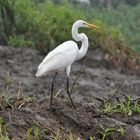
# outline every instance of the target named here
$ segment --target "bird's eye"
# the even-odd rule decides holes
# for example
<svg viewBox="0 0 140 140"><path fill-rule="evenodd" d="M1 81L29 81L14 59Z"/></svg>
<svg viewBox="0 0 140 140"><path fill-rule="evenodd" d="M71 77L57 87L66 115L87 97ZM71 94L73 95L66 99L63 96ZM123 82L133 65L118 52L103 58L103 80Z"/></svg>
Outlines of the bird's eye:
<svg viewBox="0 0 140 140"><path fill-rule="evenodd" d="M83 25L87 25L84 23L83 21Z"/></svg>

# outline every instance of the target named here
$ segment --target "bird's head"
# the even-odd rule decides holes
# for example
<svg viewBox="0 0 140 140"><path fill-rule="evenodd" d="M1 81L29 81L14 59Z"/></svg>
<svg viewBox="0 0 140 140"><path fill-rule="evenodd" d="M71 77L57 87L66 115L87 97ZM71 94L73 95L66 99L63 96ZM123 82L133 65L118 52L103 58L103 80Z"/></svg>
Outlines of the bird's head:
<svg viewBox="0 0 140 140"><path fill-rule="evenodd" d="M82 20L78 20L73 24L79 28L83 27L90 28L100 28L100 27L94 24L91 24L86 22Z"/></svg>

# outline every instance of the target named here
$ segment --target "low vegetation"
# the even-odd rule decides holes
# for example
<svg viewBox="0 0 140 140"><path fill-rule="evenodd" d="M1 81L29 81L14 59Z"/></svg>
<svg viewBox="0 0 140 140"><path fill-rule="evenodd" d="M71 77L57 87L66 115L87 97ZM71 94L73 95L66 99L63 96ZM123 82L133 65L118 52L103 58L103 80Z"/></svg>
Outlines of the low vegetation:
<svg viewBox="0 0 140 140"><path fill-rule="evenodd" d="M140 7L139 5L132 8L130 6L126 5L117 6L117 11L113 9L111 12L104 8L103 7L102 11L100 7L89 10L83 8L82 6L76 5L76 7L66 1L60 4L55 4L51 1L45 1L39 2L31 0L18 0L14 1L8 0L0 0L0 40L1 44L16 47L30 47L36 49L42 53L46 53L55 47L59 44L67 40L71 39L71 27L74 21L78 19L82 19L96 24L101 27L101 30L84 30L88 36L90 41L90 47L96 47L101 48L105 55L104 58L111 61L115 66L122 66L130 68L139 73L140 71L140 59L138 55L132 50L140 51L139 43L139 28L136 27L140 24L138 16L137 18ZM140 104L138 100L134 100L130 97L123 94L121 99L115 96L111 98L105 100L97 110L94 111L95 115L103 114L105 118L108 115L118 113L127 117L129 117L135 114L140 114ZM6 82L6 86L0 95L0 111L15 111L19 112L26 105L32 104L38 101L37 96L22 96L22 85L19 81L19 87L16 93L14 93L15 97L9 95L9 90L12 84L13 84L13 80L9 74L5 78ZM53 130L45 127L41 125L36 122L34 122L22 129L26 131L23 137L29 140L33 139L38 140L43 138L49 135L53 140L61 140L65 134L66 140L80 140L80 137L70 131L63 131L63 128L56 128L57 130ZM120 126L113 127L109 127L99 124L93 133L91 132L88 139L93 140L98 139L103 140L111 138L113 139L113 134L118 134L122 136L126 135L125 133L125 129ZM20 138L12 137L9 132L10 125L12 125L10 116L6 117L5 113L4 115L0 115L0 140L17 140ZM59 91L55 95L56 98L63 91ZM83 32L83 29L79 30ZM36 114L38 115L38 111Z"/></svg>
<svg viewBox="0 0 140 140"><path fill-rule="evenodd" d="M130 115L137 113L140 113L140 107L138 101L132 101L130 97L128 95L125 99L125 100L122 101L117 103L113 101L113 103L111 102L105 102L103 106L101 107L100 111L106 113L116 113L114 112L118 113L116 112L121 113L123 113L129 116Z"/></svg>
<svg viewBox="0 0 140 140"><path fill-rule="evenodd" d="M123 136L124 134L125 136L125 130L121 127L111 127L105 128L101 125L98 125L97 131L95 136L90 136L89 139L92 140L96 140L98 138L100 140L105 140L105 139L110 137L114 134L117 133ZM46 135L45 133L49 130L41 129L41 127L37 126L33 126L30 128L28 128L25 136L23 136L23 139L32 140L32 139L35 140L43 139L47 136ZM70 132L67 135L66 133L64 138L64 134L61 131L61 129L58 129L57 132L53 132L52 130L50 137L53 140L61 140L65 139L70 140L80 140L80 137L76 136ZM20 138L15 137L11 139L10 138L10 137L7 130L8 128L8 124L6 124L3 117L0 117L0 140L20 140Z"/></svg>
<svg viewBox="0 0 140 140"><path fill-rule="evenodd" d="M100 140L105 140L105 139L110 137L112 134L118 133L123 136L124 134L125 136L125 131L122 127L116 128L118 127L111 127L105 128L101 125L97 126L99 127L97 132L96 133L96 134ZM98 138L96 137L92 136L94 137L90 137L90 140L95 140Z"/></svg>
<svg viewBox="0 0 140 140"><path fill-rule="evenodd" d="M107 10L102 8L102 12L97 9L88 8L92 10L85 9L82 7L75 7L71 4L66 1L60 4L55 4L51 1L45 2L36 2L32 0L26 0L24 1L20 0L14 1L6 0L2 0L0 4L0 29L1 27L0 39L3 44L18 47L20 46L25 47L31 47L36 48L41 51L47 51L66 40L69 40L71 37L71 26L75 20L80 19L86 20L90 22L93 22L100 26L104 31L88 31L88 35L93 43L91 45L92 47L98 45L104 47L104 40L107 40L108 47L114 45L112 46L117 46L113 42L120 42L120 40L124 41L124 37L122 34L124 33L129 35L128 40L132 40L138 44L137 38L138 34L132 36L130 35L138 31L137 26L132 32L131 29L128 33L128 27L130 30L130 26L135 24L126 21L128 24L128 26L125 25L125 22L122 22L122 18L127 16L120 14L122 12L125 14L126 9L129 9L129 7L120 7L120 13L114 12L116 11L108 12L104 10ZM140 22L134 19L137 17L128 16L128 17L131 22ZM138 12L139 7L132 11L134 13ZM117 16L113 20L109 20L115 15ZM139 14L133 14L136 16ZM119 26L121 22L121 27ZM122 28L125 26L127 28ZM110 24L109 21L112 21ZM120 17L118 16L116 15L120 15ZM121 31L124 30L124 32Z"/></svg>
<svg viewBox="0 0 140 140"><path fill-rule="evenodd" d="M37 48L39 51L44 52L48 51L64 41L69 39L71 38L71 34L70 32L72 23L77 19L82 18L80 19L85 19L85 18L84 14L79 11L81 10L71 10L71 9L70 5L59 5L59 6L52 3L51 1L37 4L34 1L30 0L26 0L24 1L20 0L12 2L8 0L4 1L1 4L2 8L1 9L1 28L3 29L0 36L3 41L6 45L18 47L20 46L25 47L30 47ZM10 14L12 15L9 15L8 11L10 8Z"/></svg>
<svg viewBox="0 0 140 140"><path fill-rule="evenodd" d="M98 8L91 9L91 7L87 10L82 7L77 5L76 7L70 3L66 1L60 4L55 4L51 1L36 2L32 0L19 0L15 1L5 0L1 0L0 5L0 42L5 45L17 47L31 47L37 49L42 53L46 53L54 48L58 45L67 40L71 39L71 27L74 21L78 19L82 19L92 23L94 23L101 27L101 30L91 30L87 29L83 31L89 36L90 47L102 48L106 55L105 58L110 61L116 66L122 66L127 67L134 70L135 72L139 73L140 69L140 59L136 52L132 50L129 46L135 50L139 51L138 30L134 23L136 21L138 25L140 20L137 20L137 14L132 14L136 16L124 16L129 6L124 7L120 8L119 12L112 10L112 12L105 11L108 10L103 8L99 12ZM130 21L122 22L122 17L128 17ZM139 11L139 7L134 7L132 11L134 13ZM132 27L133 30L128 30ZM80 32L84 30L81 28ZM113 17L113 22L111 19ZM135 35L130 35L135 33ZM116 15L116 18L113 16ZM109 21L112 21L110 24ZM128 22L128 26L126 25Z"/></svg>
<svg viewBox="0 0 140 140"><path fill-rule="evenodd" d="M138 101L139 100L134 100L130 97L125 95L121 90L121 86L120 85L117 89L112 91L112 95L108 98L104 98L104 102L101 102L101 104L96 110L94 114L98 116L101 113L105 117L111 114L118 113L119 113L125 116L125 117L129 117L135 114L140 114L140 105ZM70 131L66 132L63 127L57 128L54 130L48 127L46 127L38 122L34 120L31 126L27 128L26 127L25 135L24 133L23 139L32 140L32 139L37 140L46 138L46 136L50 137L53 140L61 140L65 139L70 140L78 140L82 139L75 134ZM12 98L8 95L10 87L12 83L12 79L9 74L5 79L7 84L6 88L1 96L0 105L0 110L9 109L9 110L18 111L22 110L26 105L36 103L34 102L39 103L37 98L34 96L28 96L22 97L21 90L22 86L20 82L18 90L15 96L15 98ZM108 126L108 127L101 124L95 124L93 134L91 131L89 138L91 140L95 140L97 139L101 140L105 140L109 138L114 139L118 136L125 136L126 134L125 130L126 129L121 126L117 125L113 127ZM9 129L12 124L12 120L10 123L4 116L0 116L0 140L12 140L16 139L19 140L21 139L15 136L12 139L9 133Z"/></svg>

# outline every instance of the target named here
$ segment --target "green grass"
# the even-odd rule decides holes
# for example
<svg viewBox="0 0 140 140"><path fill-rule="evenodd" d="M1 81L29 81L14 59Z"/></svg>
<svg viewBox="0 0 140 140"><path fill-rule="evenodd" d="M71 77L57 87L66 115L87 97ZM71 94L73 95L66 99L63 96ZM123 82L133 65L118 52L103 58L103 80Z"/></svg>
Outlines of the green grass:
<svg viewBox="0 0 140 140"><path fill-rule="evenodd" d="M113 113L117 112L122 113L129 115L131 115L133 113L140 113L140 104L139 106L138 101L132 101L130 96L128 96L125 98L126 99L117 103L115 101L114 103L106 101L105 102L101 108L99 108L100 113L101 112L108 113Z"/></svg>
<svg viewBox="0 0 140 140"><path fill-rule="evenodd" d="M10 8L12 12L11 13L13 17L14 21L11 21L11 19L8 19L8 14L6 19L3 19L0 15L0 24L4 26L1 26L4 28L0 34L1 38L3 38L3 34L4 35L6 39L5 40L7 45L17 47L30 47L38 49L41 52L45 52L50 50L54 48L58 45L67 40L71 40L71 29L73 22L79 19L82 19L92 23L94 23L98 25L103 29L102 31L92 30L85 30L84 31L87 35L89 37L90 45L91 46L93 47L99 45L103 47L112 48L112 44L114 47L116 41L124 40L121 30L120 30L114 26L108 26L105 22L100 19L96 17L93 11L88 9L88 15L90 12L90 16L87 16L87 11L83 8L78 8L80 7L75 8L71 3L66 2L60 5L57 5L50 1L41 3L36 3L32 0L17 0L11 3L11 1L7 0L7 4L6 5ZM7 11L5 4L1 3L0 4L6 12L6 9ZM10 32L5 33L6 28L10 28ZM1 14L2 13L2 9L0 9ZM4 1L6 0L1 0Z"/></svg>
<svg viewBox="0 0 140 140"><path fill-rule="evenodd" d="M58 129L56 133L53 132L51 135L51 138L54 140L61 140L65 139L70 140L77 140L81 139L70 132L68 133L70 134L62 134L61 129Z"/></svg>
<svg viewBox="0 0 140 140"><path fill-rule="evenodd" d="M27 133L27 140L32 140L30 139L38 140L39 138L40 132L39 127L35 126L31 128L28 128ZM31 133L32 133L32 134L31 135ZM32 135L33 135L33 136L32 137Z"/></svg>
<svg viewBox="0 0 140 140"><path fill-rule="evenodd" d="M4 118L0 116L0 140L10 140L7 132L7 124L5 122Z"/></svg>
<svg viewBox="0 0 140 140"><path fill-rule="evenodd" d="M100 130L95 134L99 134L101 138L101 140L105 140L106 138L114 133L118 133L122 135L122 136L125 135L125 131L122 127L116 128L118 127L109 127L105 128L101 125L99 125L99 126L101 130Z"/></svg>

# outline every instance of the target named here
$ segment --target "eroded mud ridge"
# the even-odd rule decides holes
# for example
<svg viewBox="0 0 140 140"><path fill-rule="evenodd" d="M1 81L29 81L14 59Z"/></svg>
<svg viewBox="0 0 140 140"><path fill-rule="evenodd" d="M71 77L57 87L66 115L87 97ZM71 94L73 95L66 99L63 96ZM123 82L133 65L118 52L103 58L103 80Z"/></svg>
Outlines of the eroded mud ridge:
<svg viewBox="0 0 140 140"><path fill-rule="evenodd" d="M34 103L25 103L21 108L17 108L20 106L14 106L14 109L6 108L1 110L0 113L5 119L5 121L9 123L8 124L7 130L11 138L22 138L27 139L27 130L32 127L35 126L39 128L40 132L39 136L41 140L52 140L55 135L56 137L59 129L59 139L62 140L66 139L67 140L69 137L70 132L71 132L73 136L77 136L78 139L78 137L82 140L86 140L90 139L91 135L98 139L102 138L103 136L100 132L104 133L105 135L105 130L103 129L109 128L113 129L111 134L105 138L110 139L112 140L114 139L125 140L139 140L139 133L140 131L139 126L140 118L139 120L140 115L136 115L136 114L129 117L128 117L124 115L112 113L101 113L97 111L93 105L89 106L90 105L84 105L81 103L76 103L76 109L72 109L72 108L68 101L59 99L55 99L54 101L55 107L54 105L54 109L51 113L48 108L49 106L47 98L46 100L39 101ZM34 136L34 130L31 134ZM123 135L123 131L124 129L124 133Z"/></svg>
<svg viewBox="0 0 140 140"><path fill-rule="evenodd" d="M100 99L108 99L121 84L125 96L129 95L133 98L139 96L140 86L140 77L128 69L120 68L115 68L105 59L104 55L100 49L92 50L91 48L88 52L85 59L73 64L70 80L71 87L75 79L79 76L78 80L77 80L72 93L72 97L76 106L76 109L72 109L65 90L66 78L65 74L61 73L58 74L55 84L54 103L54 109L51 113L48 109L49 107L49 97L50 85L53 74L39 79L34 76L38 65L44 57L34 50L26 48L13 48L0 46L0 100L0 117L3 117L8 124L7 130L11 138L15 137L18 138L23 138L27 139L27 130L36 125L42 130L40 139L52 139L52 135L56 135L58 130L61 130L60 139L67 139L70 132L80 138L88 140L90 136L95 136L99 139L102 138L102 134L98 132L103 132L108 128L115 128L113 135L109 135L106 139L132 140L136 140L140 139L139 135L140 133L140 115L138 114L124 115L120 113L101 113L98 109L102 103ZM123 135L118 132L124 128L125 134ZM7 97L11 97L8 102L3 99L7 99ZM120 95L114 95L121 99ZM33 131L30 135L34 135Z"/></svg>

